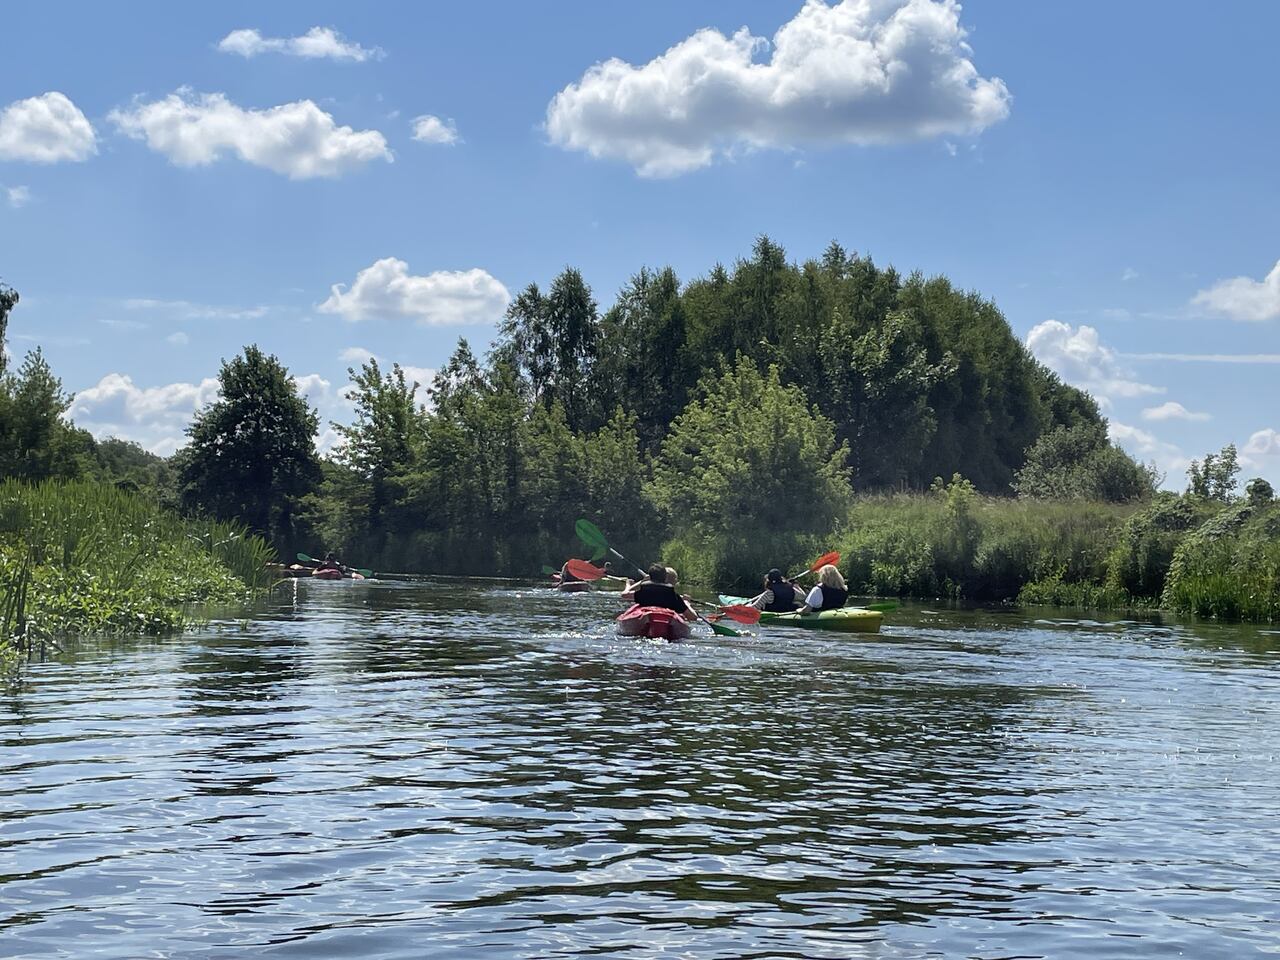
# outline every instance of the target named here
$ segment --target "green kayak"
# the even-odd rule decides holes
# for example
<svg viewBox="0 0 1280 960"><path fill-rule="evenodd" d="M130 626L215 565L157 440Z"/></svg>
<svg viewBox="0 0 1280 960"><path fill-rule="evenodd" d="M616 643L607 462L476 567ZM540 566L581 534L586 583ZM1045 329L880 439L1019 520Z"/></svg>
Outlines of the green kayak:
<svg viewBox="0 0 1280 960"><path fill-rule="evenodd" d="M761 622L772 625L836 631L874 633L879 631L884 615L879 611L854 607L826 610L801 616L796 613L775 613L765 611L761 613ZM726 605L750 603L749 598L719 595L720 603Z"/></svg>

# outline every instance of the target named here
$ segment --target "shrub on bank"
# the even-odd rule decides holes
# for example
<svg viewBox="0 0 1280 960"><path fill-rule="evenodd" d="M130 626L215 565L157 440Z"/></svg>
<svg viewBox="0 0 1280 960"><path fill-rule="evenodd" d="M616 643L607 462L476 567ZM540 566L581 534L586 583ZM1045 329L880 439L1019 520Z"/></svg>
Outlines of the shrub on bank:
<svg viewBox="0 0 1280 960"><path fill-rule="evenodd" d="M142 496L105 484L83 482L27 484L12 480L0 483L0 642L20 648L32 640L74 633L157 633L179 628L188 604L230 602L243 598L251 588L265 586L273 552L263 540L232 524L181 519Z"/></svg>

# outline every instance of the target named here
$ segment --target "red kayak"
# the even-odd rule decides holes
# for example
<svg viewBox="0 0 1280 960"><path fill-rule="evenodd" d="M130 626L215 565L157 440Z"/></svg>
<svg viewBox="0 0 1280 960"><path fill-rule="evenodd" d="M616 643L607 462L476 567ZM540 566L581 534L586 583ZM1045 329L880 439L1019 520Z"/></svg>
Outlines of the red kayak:
<svg viewBox="0 0 1280 960"><path fill-rule="evenodd" d="M356 580L362 580L366 578L362 575L353 571L348 574L344 574L341 570L330 568L315 569L311 574L312 578L331 580L351 579Z"/></svg>
<svg viewBox="0 0 1280 960"><path fill-rule="evenodd" d="M617 632L624 636L646 637L655 639L678 640L688 638L691 634L690 624L679 614L665 607L641 606L633 605L617 617Z"/></svg>

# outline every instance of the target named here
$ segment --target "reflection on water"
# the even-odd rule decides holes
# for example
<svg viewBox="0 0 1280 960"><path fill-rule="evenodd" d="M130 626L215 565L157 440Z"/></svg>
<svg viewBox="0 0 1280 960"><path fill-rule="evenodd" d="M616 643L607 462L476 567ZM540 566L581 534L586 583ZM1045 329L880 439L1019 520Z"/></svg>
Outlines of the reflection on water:
<svg viewBox="0 0 1280 960"><path fill-rule="evenodd" d="M608 597L512 589L476 589L448 581L422 585L303 583L256 617L170 641L90 646L30 669L3 697L0 713L0 939L8 956L226 956L230 948L265 956L470 957L658 956L805 957L1248 955L1274 949L1280 887L1275 729L1280 722L1280 635L1272 631L1064 619L1014 612L899 611L876 638L773 631L744 641L704 636L684 645L653 644L613 637Z"/></svg>

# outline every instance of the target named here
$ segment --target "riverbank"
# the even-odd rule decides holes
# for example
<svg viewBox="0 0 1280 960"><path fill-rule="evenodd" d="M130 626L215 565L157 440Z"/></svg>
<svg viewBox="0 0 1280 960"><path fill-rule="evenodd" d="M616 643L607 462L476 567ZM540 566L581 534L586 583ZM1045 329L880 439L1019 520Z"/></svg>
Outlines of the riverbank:
<svg viewBox="0 0 1280 960"><path fill-rule="evenodd" d="M982 603L1010 602L1109 609L1164 609L1180 615L1260 622L1280 620L1280 505L1269 494L1227 502L1161 492L1146 504L1129 505L983 498L961 480L924 495L866 496L855 501L840 529L825 537L789 535L744 527L715 539L674 538L664 550L686 581L752 588L769 566L803 569L812 558L833 547L842 553L841 568L854 594L919 598L945 598Z"/></svg>
<svg viewBox="0 0 1280 960"><path fill-rule="evenodd" d="M255 589L265 586L266 564L275 555L260 537L248 535L235 524L181 519L142 496L102 483L49 481L32 485L11 480L0 483L0 659L11 659L37 643L68 635L95 633L165 633L177 630L190 620L193 605L241 602Z"/></svg>

